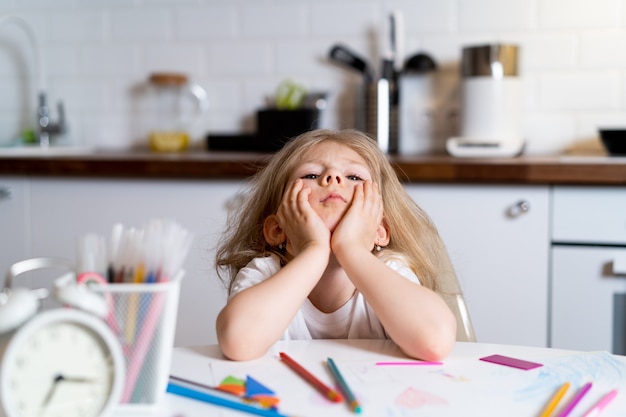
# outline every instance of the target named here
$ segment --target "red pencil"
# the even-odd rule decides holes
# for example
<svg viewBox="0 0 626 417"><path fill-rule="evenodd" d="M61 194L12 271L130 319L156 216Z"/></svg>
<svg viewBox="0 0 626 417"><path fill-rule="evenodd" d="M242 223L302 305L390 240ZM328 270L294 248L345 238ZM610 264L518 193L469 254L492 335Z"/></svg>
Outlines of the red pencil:
<svg viewBox="0 0 626 417"><path fill-rule="evenodd" d="M313 386L328 399L334 402L340 402L344 400L341 394L335 390L332 389L323 383L299 364L293 359L284 352L280 352L280 358L299 375Z"/></svg>

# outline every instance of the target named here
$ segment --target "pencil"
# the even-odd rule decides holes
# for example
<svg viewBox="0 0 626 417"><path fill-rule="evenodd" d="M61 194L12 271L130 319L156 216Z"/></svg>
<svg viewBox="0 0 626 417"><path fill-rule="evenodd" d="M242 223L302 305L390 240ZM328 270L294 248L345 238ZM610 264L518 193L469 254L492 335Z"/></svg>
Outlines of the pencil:
<svg viewBox="0 0 626 417"><path fill-rule="evenodd" d="M540 417L549 417L555 409L562 398L569 388L571 383L565 382L553 396L550 401L540 415Z"/></svg>
<svg viewBox="0 0 626 417"><path fill-rule="evenodd" d="M351 390L344 379L332 358L327 358L327 364L333 376L343 392L350 407L356 414L361 413L362 410L360 405L354 396Z"/></svg>
<svg viewBox="0 0 626 417"><path fill-rule="evenodd" d="M272 409L264 409L260 408L240 402L230 400L219 396L213 395L172 383L169 383L167 387L167 392L204 402L256 415L266 417L288 417Z"/></svg>
<svg viewBox="0 0 626 417"><path fill-rule="evenodd" d="M443 362L423 361L396 361L386 362L382 361L384 362L376 362L377 367L378 366L410 366L431 365L443 365Z"/></svg>
<svg viewBox="0 0 626 417"><path fill-rule="evenodd" d="M575 407L592 387L592 383L588 382L580 389L559 415L559 417L564 417L568 416Z"/></svg>
<svg viewBox="0 0 626 417"><path fill-rule="evenodd" d="M281 359L291 368L306 381L312 385L323 395L330 400L334 402L340 402L344 400L341 394L329 387L323 383L307 370L288 355L283 352L279 353Z"/></svg>
<svg viewBox="0 0 626 417"><path fill-rule="evenodd" d="M618 390L614 389L607 394L598 401L588 412L583 415L583 417L594 417L598 416L605 407L614 399L618 392Z"/></svg>

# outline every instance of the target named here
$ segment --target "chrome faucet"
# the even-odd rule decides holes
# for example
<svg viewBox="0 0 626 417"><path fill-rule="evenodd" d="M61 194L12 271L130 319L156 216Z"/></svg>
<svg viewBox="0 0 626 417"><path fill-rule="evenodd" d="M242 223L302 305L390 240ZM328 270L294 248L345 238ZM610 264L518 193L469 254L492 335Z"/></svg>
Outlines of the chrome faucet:
<svg viewBox="0 0 626 417"><path fill-rule="evenodd" d="M58 116L58 120L55 124L51 122L49 114L49 108L46 102L46 94L42 91L39 95L39 105L37 111L39 134L39 145L42 147L46 147L50 146L51 136L54 135L63 134L66 130L64 108L63 104L60 100L57 105Z"/></svg>
<svg viewBox="0 0 626 417"><path fill-rule="evenodd" d="M46 102L45 69L41 54L40 44L36 34L31 24L21 16L13 14L8 15L0 15L0 27L5 23L13 23L18 25L26 34L31 44L34 54L35 66L34 70L36 75L35 80L35 85L36 91L39 91L39 104L37 108L37 123L36 130L38 145L45 147L50 146L52 136L63 134L66 130L65 116L62 102L58 102L58 119L57 123L52 123L50 119L49 110Z"/></svg>

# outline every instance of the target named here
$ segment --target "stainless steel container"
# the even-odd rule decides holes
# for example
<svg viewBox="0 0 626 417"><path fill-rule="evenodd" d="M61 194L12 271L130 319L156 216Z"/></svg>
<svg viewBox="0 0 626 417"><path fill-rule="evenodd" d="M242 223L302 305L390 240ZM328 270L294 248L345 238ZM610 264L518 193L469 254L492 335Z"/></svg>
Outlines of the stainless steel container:
<svg viewBox="0 0 626 417"><path fill-rule="evenodd" d="M509 77L518 75L518 46L507 44L493 44L489 45L474 46L462 48L461 74L464 78L485 76L495 78Z"/></svg>

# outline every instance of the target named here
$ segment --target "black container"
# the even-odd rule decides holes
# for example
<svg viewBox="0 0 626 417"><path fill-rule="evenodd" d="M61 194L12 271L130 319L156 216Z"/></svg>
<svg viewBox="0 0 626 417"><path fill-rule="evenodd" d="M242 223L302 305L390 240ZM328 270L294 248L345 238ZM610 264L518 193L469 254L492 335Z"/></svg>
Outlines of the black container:
<svg viewBox="0 0 626 417"><path fill-rule="evenodd" d="M318 129L320 112L316 109L309 109L287 110L265 109L257 112L257 133L253 135L228 135L211 133L207 137L207 146L209 150L236 151L274 152L282 148L287 141L307 131Z"/></svg>
<svg viewBox="0 0 626 417"><path fill-rule="evenodd" d="M266 145L268 150L278 150L289 140L307 131L313 130L317 128L319 123L319 110L314 109L281 110L273 109L265 109L257 112L257 135Z"/></svg>
<svg viewBox="0 0 626 417"><path fill-rule="evenodd" d="M605 147L607 151L610 155L626 155L626 129L600 129L601 140Z"/></svg>

